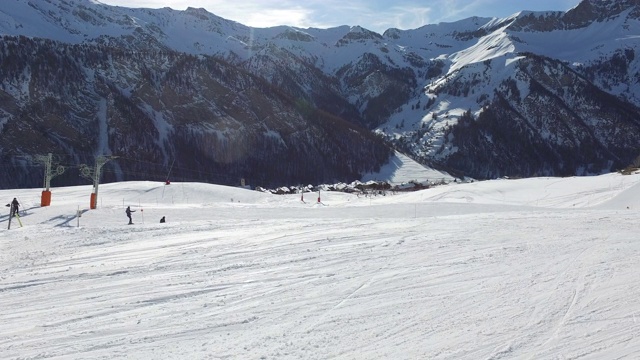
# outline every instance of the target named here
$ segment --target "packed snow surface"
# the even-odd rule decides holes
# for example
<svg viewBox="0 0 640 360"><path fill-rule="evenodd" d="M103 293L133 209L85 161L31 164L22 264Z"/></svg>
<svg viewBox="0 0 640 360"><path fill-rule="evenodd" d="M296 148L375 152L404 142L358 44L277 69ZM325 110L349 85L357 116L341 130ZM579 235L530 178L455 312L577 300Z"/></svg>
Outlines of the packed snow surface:
<svg viewBox="0 0 640 360"><path fill-rule="evenodd" d="M130 182L99 185L98 209L88 210L91 186L52 188L52 206L40 207L40 189L2 190L0 196L8 202L15 196L22 203L22 228L15 218L8 231L8 207L0 222L0 359L549 359L637 359L640 355L640 235L640 175L611 174L585 178L542 178L449 184L417 192L370 197L330 192L278 196L244 189L197 183ZM134 225L127 225L125 206L132 205Z"/></svg>

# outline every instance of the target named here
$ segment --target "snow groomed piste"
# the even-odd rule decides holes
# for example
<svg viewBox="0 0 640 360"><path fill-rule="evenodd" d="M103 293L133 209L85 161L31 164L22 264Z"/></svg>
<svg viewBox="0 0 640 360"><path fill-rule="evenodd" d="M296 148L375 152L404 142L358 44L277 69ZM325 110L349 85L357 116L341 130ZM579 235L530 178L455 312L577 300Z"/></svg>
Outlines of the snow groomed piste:
<svg viewBox="0 0 640 360"><path fill-rule="evenodd" d="M299 195L274 195L236 188L193 183L128 182L102 185L96 210L87 210L91 186L52 188L51 206L39 207L41 189L1 190L0 195L8 201L18 195L24 228L0 226L0 356L4 359L154 359L494 359L498 358L575 359L635 358L640 355L640 304L638 220L640 216L640 175L610 174L596 177L501 180L441 186L416 192L368 198L336 192L322 193L323 207L312 201L302 203ZM132 214L134 226L127 226L126 205L138 211Z"/></svg>

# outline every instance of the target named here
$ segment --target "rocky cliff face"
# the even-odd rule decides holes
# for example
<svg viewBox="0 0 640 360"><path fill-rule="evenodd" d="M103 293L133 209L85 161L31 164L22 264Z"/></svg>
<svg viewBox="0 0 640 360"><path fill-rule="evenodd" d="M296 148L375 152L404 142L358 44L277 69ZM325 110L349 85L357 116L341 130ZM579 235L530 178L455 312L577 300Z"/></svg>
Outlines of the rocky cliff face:
<svg viewBox="0 0 640 360"><path fill-rule="evenodd" d="M93 164L97 155L117 155L105 168L104 180L164 179L172 166L174 179L235 184L242 178L255 185L273 186L309 182L352 181L386 163L390 150L382 139L421 162L473 177L592 174L614 170L627 165L640 154L640 65L637 60L640 7L637 0L586 1L566 12L523 12L504 19L473 18L407 30L390 29L381 35L362 28L345 26L326 30L283 27L256 30L218 17L200 8L182 11L135 9L108 6L86 0L13 0L0 10L0 147L2 187L40 186L43 171L33 155L51 153L71 170L55 180L60 184L87 183L77 175L78 164Z"/></svg>
<svg viewBox="0 0 640 360"><path fill-rule="evenodd" d="M500 176L583 175L611 171L629 165L640 153L640 135L638 86L640 64L636 58L639 43L633 34L639 30L637 1L585 1L566 13L559 12L537 13L523 12L510 18L490 21L483 27L476 45L453 54L448 72L433 79L424 87L427 101L418 99L410 109L420 108L428 114L415 123L397 119L382 129L396 145L419 157L423 162L437 164L480 178L491 178Z"/></svg>
<svg viewBox="0 0 640 360"><path fill-rule="evenodd" d="M176 52L132 52L104 46L67 45L51 41L4 37L1 43L6 51L0 53L0 75L5 81L0 96L2 106L1 151L5 172L1 175L3 185L9 187L27 184L37 187L42 179L43 167L34 163L36 154L54 153L59 164L72 169L56 182L74 184L85 180L78 177L78 165L94 166L96 154L117 156L104 167L104 181L130 180L134 179L161 180L167 176L172 165L172 180L207 181L226 184L239 184L242 178L252 184L277 185L284 183L315 183L357 178L360 173L374 170L388 158L390 150L381 140L369 132L327 112L302 99L295 99L287 92L237 67L212 57L203 58ZM11 84L22 84L21 89Z"/></svg>
<svg viewBox="0 0 640 360"><path fill-rule="evenodd" d="M457 126L450 128L447 134L452 136L452 145L461 149L447 159L450 166L463 169L480 177L562 175L598 173L610 169L621 168L629 165L637 154L632 150L637 148L640 135L640 121L637 108L601 90L572 69L557 60L527 54L515 67L513 76L502 82L496 89L492 100L475 116L469 113L463 114ZM484 149L493 149L490 153Z"/></svg>

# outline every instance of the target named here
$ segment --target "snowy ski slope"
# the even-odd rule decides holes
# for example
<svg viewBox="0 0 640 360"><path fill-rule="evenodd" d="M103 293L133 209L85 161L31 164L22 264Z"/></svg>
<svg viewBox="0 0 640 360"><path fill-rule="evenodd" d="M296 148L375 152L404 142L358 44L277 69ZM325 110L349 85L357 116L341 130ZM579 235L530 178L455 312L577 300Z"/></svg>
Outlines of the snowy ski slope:
<svg viewBox="0 0 640 360"><path fill-rule="evenodd" d="M97 210L87 210L91 186L54 188L51 207L40 208L40 189L1 190L0 197L8 202L16 195L23 205L22 228L14 221L7 231L7 214L0 216L0 359L637 359L640 355L640 235L640 175L611 174L585 178L541 178L452 184L412 193L370 197L322 191L319 205L316 194L280 196L209 184L136 182L101 184ZM131 204L135 225L129 226L123 209ZM75 214L79 208L83 213L78 224ZM158 223L166 215L167 224Z"/></svg>

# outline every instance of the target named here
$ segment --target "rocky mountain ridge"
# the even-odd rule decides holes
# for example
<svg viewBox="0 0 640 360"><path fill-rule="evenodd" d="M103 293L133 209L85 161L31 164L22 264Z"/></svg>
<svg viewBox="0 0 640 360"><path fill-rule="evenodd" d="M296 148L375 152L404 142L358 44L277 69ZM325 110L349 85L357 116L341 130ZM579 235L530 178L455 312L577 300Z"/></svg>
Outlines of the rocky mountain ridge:
<svg viewBox="0 0 640 360"><path fill-rule="evenodd" d="M327 29L302 29L283 26L263 29L251 28L193 7L184 11L118 8L86 0L8 0L0 11L2 82L0 90L0 156L13 175L3 178L32 186L39 173L29 156L36 153L70 154L67 163L91 162L96 155L117 155L104 175L111 180L163 177L174 160L184 179L234 183L244 176L266 186L338 180L348 182L383 165L391 152L381 139L425 164L478 178L544 175L583 175L610 171L630 164L640 153L640 69L636 55L640 41L638 0L586 0L567 12L522 12L504 19L472 18L408 30L390 29L381 35L358 26ZM64 181L73 183L71 174Z"/></svg>

